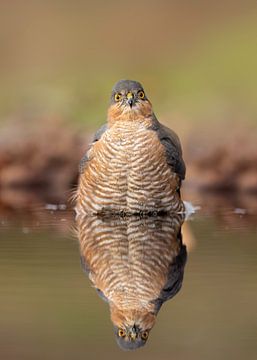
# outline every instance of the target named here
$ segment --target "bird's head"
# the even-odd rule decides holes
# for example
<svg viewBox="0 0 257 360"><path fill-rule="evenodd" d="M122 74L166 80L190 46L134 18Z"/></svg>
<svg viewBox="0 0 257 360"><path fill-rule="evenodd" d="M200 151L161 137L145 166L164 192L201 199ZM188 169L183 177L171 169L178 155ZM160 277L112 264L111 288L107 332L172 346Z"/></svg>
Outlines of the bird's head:
<svg viewBox="0 0 257 360"><path fill-rule="evenodd" d="M139 82L130 80L121 80L117 82L113 88L111 96L110 105L108 112L108 117L109 121L124 120L136 120L142 118L147 118L151 116L153 112L151 103L148 99L142 86Z"/></svg>
<svg viewBox="0 0 257 360"><path fill-rule="evenodd" d="M116 309L111 309L111 318L114 325L115 336L118 344L123 350L134 350L140 347L144 346L148 338L150 330L151 330L155 322L156 318L155 314L142 308L142 310L123 310L115 308Z"/></svg>

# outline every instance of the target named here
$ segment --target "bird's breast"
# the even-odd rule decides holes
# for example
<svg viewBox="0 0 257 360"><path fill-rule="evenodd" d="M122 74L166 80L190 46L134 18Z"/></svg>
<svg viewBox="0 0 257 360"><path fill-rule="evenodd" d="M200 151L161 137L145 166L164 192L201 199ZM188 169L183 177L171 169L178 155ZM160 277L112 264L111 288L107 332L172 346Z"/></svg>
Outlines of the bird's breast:
<svg viewBox="0 0 257 360"><path fill-rule="evenodd" d="M89 162L81 179L79 189L80 203L93 212L98 212L103 209L108 210L133 212L156 211L168 211L172 210L172 203L177 196L176 191L178 180L177 176L168 165L166 159L165 150L162 144L161 144L155 131L149 130L145 124L134 122L120 122L114 125L102 135L101 139L94 144L89 153ZM178 201L175 207L179 206Z"/></svg>

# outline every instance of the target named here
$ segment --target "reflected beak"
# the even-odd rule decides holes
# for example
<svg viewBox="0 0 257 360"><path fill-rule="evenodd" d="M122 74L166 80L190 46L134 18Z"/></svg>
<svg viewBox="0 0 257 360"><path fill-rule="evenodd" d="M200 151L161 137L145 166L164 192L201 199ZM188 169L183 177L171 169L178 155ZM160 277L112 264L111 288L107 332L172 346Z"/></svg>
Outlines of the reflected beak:
<svg viewBox="0 0 257 360"><path fill-rule="evenodd" d="M133 341L136 339L137 333L135 328L133 327L130 332L129 335L130 339Z"/></svg>
<svg viewBox="0 0 257 360"><path fill-rule="evenodd" d="M132 93L130 91L127 95L127 102L129 105L131 109L134 103L134 97Z"/></svg>

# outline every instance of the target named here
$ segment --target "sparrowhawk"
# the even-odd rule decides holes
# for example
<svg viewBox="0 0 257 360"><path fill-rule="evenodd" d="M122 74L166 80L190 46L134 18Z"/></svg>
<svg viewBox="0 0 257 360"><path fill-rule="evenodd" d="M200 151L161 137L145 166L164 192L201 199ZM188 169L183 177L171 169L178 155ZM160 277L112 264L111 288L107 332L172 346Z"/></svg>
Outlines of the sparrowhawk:
<svg viewBox="0 0 257 360"><path fill-rule="evenodd" d="M80 176L77 194L77 204L76 209L78 213L83 212L90 214L119 213L132 214L145 214L184 211L183 203L180 198L180 190L181 182L185 177L185 169L179 137L171 130L160 123L154 114L152 106L141 84L137 81L121 80L114 87L112 91L107 122L96 133L90 147L80 164Z"/></svg>

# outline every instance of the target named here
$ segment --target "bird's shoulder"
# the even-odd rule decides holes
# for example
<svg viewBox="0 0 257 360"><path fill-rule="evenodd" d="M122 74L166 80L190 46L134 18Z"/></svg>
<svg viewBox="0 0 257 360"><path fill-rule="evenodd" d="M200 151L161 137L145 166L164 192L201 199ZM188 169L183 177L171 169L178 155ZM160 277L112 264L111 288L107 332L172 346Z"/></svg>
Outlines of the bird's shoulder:
<svg viewBox="0 0 257 360"><path fill-rule="evenodd" d="M84 171L86 165L89 159L88 154L88 153L94 144L101 139L102 135L108 130L108 125L109 124L105 123L97 130L93 137L93 139L86 152L80 161L79 166L79 172L81 175Z"/></svg>
<svg viewBox="0 0 257 360"><path fill-rule="evenodd" d="M161 142L165 149L166 153L167 162L172 168L179 176L182 181L185 177L186 170L184 161L182 155L182 149L180 141L178 135L172 130L166 126L162 124L154 117L151 128L150 129L156 132L160 142Z"/></svg>
<svg viewBox="0 0 257 360"><path fill-rule="evenodd" d="M104 133L108 130L108 124L106 123L104 124L98 129L94 135L93 139L93 143L99 140L100 140L100 139Z"/></svg>

